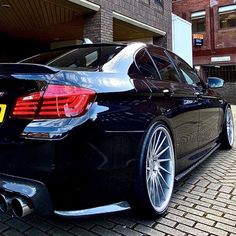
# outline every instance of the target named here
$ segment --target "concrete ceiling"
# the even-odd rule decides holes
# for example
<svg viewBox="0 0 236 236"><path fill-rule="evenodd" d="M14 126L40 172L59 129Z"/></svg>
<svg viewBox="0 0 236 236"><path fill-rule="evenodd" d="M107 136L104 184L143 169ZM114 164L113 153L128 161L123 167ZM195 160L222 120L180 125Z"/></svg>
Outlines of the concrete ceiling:
<svg viewBox="0 0 236 236"><path fill-rule="evenodd" d="M91 13L93 10L65 0L0 0L0 32L4 32L11 36L16 37L29 38L35 40L44 42L61 41L65 40L82 38L83 36L84 15Z"/></svg>

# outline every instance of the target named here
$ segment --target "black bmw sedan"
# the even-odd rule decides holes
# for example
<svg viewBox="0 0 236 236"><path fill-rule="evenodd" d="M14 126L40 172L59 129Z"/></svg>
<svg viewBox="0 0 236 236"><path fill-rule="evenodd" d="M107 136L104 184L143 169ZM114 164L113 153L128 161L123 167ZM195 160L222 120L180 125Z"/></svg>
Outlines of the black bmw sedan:
<svg viewBox="0 0 236 236"><path fill-rule="evenodd" d="M57 50L37 55L13 64L0 64L0 209L4 212L11 211L14 215L21 217L33 212L44 215L75 216L126 209L130 206L138 212L154 217L162 214L166 211L172 195L175 180L185 175L220 146L227 149L232 148L234 140L233 118L230 105L217 92L217 88L222 87L225 81L217 78L209 78L207 82L202 81L192 68L180 58L171 52L162 48L141 43L125 44L95 44Z"/></svg>

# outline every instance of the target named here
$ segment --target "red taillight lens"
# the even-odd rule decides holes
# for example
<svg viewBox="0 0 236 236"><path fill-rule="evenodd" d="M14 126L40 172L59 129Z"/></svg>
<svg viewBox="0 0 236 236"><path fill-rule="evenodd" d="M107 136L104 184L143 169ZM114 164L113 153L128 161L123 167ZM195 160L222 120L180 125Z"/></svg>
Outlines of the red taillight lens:
<svg viewBox="0 0 236 236"><path fill-rule="evenodd" d="M77 87L73 86L61 85L48 85L48 86L45 92L37 92L28 94L22 97L17 98L15 106L12 113L13 117L18 118L37 119L44 118L46 119L55 118L76 117L84 114L95 97L95 92L91 90Z"/></svg>
<svg viewBox="0 0 236 236"><path fill-rule="evenodd" d="M37 112L39 107L39 103L42 96L42 92L34 92L36 93L31 93L25 96L24 96L17 98L17 99L12 115L13 113L13 117L24 118L33 119L35 116Z"/></svg>

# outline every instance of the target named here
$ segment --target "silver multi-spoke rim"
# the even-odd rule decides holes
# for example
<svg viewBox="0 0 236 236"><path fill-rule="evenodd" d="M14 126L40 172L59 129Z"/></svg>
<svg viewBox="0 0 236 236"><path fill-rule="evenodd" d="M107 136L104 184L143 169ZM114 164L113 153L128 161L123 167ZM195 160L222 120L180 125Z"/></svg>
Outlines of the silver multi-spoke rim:
<svg viewBox="0 0 236 236"><path fill-rule="evenodd" d="M234 140L234 125L232 112L230 108L227 108L226 117L226 122L227 134L228 140L230 145L233 146Z"/></svg>
<svg viewBox="0 0 236 236"><path fill-rule="evenodd" d="M165 127L161 126L156 128L152 135L148 146L146 164L146 181L149 198L151 203L154 208L158 213L162 213L167 207L169 203L172 194L174 182L175 165L174 156L173 146L172 141L170 135L168 131Z"/></svg>

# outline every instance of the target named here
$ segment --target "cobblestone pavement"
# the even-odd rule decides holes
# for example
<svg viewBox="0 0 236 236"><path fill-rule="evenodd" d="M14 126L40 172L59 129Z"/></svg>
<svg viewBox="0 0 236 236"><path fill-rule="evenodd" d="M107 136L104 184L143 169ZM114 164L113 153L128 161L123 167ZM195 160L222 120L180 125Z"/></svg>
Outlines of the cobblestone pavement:
<svg viewBox="0 0 236 236"><path fill-rule="evenodd" d="M28 216L23 219L17 219L5 214L0 214L0 235L31 235L35 236L40 235L61 235L65 236L74 235L88 236L99 235L107 235L111 236L122 235L132 236L151 235L172 235L176 236L181 235L213 235L230 236L236 235L236 144L233 149L229 151L218 150L202 164L183 180L177 183L170 206L167 213L162 217L154 221L150 221L137 218L130 212L125 212L117 214L85 218L73 220L59 219L46 219L35 216ZM234 115L236 119L236 106L234 106Z"/></svg>

